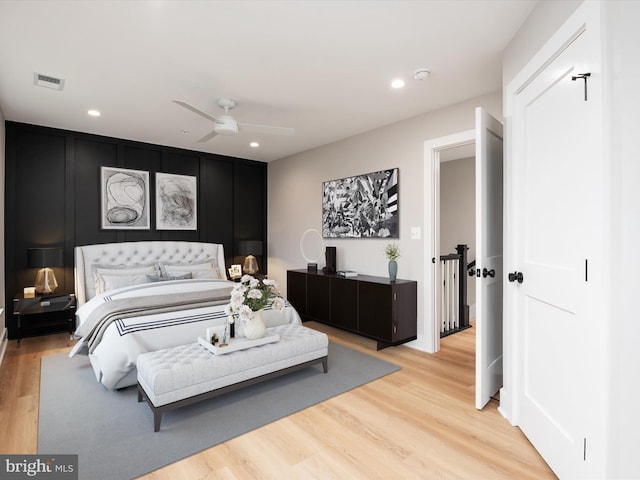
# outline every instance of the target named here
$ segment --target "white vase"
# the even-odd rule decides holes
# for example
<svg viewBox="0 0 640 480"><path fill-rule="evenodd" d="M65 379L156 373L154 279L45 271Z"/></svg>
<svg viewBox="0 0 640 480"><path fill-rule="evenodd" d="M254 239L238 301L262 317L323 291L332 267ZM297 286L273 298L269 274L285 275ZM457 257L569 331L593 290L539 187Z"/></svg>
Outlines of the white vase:
<svg viewBox="0 0 640 480"><path fill-rule="evenodd" d="M245 323L243 331L246 338L251 339L255 339L263 337L265 333L266 329L262 316L263 310L259 310L254 312L253 313L253 318Z"/></svg>

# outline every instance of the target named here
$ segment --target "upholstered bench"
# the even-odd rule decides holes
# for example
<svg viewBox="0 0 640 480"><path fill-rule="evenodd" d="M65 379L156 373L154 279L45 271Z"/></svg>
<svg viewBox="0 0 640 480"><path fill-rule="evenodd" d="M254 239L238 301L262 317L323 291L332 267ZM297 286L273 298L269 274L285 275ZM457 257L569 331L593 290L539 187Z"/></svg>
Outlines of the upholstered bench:
<svg viewBox="0 0 640 480"><path fill-rule="evenodd" d="M279 341L221 355L215 355L199 343L195 343L142 354L137 358L138 402L145 400L153 411L154 419L154 431L159 431L162 416L164 412L200 401L306 367L316 363L322 363L324 372L327 373L328 339L325 334L300 325L289 324L267 329L267 335L279 334Z"/></svg>

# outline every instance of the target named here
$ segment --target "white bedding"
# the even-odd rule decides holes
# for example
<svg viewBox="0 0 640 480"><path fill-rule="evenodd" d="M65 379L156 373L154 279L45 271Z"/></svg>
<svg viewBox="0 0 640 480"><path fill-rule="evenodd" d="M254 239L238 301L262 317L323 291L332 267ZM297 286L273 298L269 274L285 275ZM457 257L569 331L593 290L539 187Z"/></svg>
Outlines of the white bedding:
<svg viewBox="0 0 640 480"><path fill-rule="evenodd" d="M195 342L198 336L205 336L206 328L225 325L226 319L224 304L198 308L187 308L179 311L154 314L116 320L107 327L101 340L89 355L97 380L109 389L120 388L136 383L135 369L136 359L139 354ZM163 294L211 290L213 298L222 289L227 289L234 284L226 280L196 279L194 280L176 280L136 285L115 289L96 296L81 306L77 311L77 327L76 334L80 339L69 355L73 356L87 351L84 339L87 318L98 306L111 301L127 298ZM267 327L288 324L300 324L301 320L294 308L288 305L283 312L267 309L264 313L263 317ZM237 335L243 335L238 327Z"/></svg>
<svg viewBox="0 0 640 480"><path fill-rule="evenodd" d="M177 311L145 315L138 318L109 316L116 319L99 332L98 341L92 341L90 354L83 338L83 326L92 311L101 306L98 311L111 309L104 303L114 299L113 304L123 303L122 299L142 296L211 290L213 299L232 283L226 280L226 263L223 244L180 241L134 241L78 246L74 248L75 262L74 276L77 304L77 335L80 339L70 354L87 353L98 380L108 388L122 388L136 383L135 361L140 353L196 342L198 336L205 336L207 327L224 325L226 318L223 312L225 304L195 308L184 308ZM288 305L284 312L266 311L264 317L269 326L301 322L297 312ZM144 304L142 310L147 310L143 299L138 300ZM147 300L147 304L155 304L155 300ZM191 278L195 280L176 280L179 278Z"/></svg>

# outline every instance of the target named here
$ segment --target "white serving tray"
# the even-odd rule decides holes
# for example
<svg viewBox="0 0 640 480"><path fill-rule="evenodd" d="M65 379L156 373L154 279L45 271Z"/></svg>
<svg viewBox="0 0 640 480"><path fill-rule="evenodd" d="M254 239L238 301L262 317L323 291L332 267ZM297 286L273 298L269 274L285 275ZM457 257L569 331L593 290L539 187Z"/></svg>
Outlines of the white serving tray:
<svg viewBox="0 0 640 480"><path fill-rule="evenodd" d="M219 355L230 353L235 351L247 349L249 348L279 341L280 337L277 333L252 340L242 337L238 338L238 337L228 339L226 346L220 347L222 346L213 345L203 337L198 337L198 343L203 346L214 354Z"/></svg>

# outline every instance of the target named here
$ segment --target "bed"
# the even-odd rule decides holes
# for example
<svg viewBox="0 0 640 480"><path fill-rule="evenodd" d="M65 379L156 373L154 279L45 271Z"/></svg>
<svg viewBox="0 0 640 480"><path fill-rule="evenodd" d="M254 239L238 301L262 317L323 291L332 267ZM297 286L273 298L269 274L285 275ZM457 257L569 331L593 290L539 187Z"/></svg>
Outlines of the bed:
<svg viewBox="0 0 640 480"><path fill-rule="evenodd" d="M142 241L79 246L75 248L75 290L77 299L76 324L77 343L68 356L87 354L97 380L110 390L137 384L135 364L139 354L195 342L198 336L204 336L206 328L225 325L226 319L224 309L228 302L233 283L227 279L223 245L218 244L175 241ZM288 302L283 312L267 309L262 317L268 327L286 324L301 324L300 316ZM241 327L237 325L237 334L242 335Z"/></svg>

